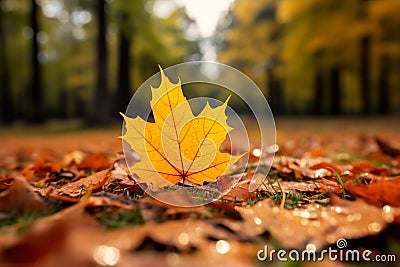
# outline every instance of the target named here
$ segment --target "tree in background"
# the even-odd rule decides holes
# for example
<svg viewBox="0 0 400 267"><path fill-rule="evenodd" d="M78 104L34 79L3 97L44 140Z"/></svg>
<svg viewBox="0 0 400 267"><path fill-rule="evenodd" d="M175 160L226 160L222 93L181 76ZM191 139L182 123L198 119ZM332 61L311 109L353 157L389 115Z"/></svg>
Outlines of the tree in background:
<svg viewBox="0 0 400 267"><path fill-rule="evenodd" d="M0 17L1 21L0 38L1 51L0 82L1 122L19 119L38 121L44 118L86 118L85 122L92 124L101 124L118 111L124 111L132 93L143 81L158 71L158 64L164 67L180 62L190 57L190 53L198 53L197 41L187 41L185 34L187 17L184 9L180 8L174 11L168 18L158 18L152 11L154 1L137 0L133 1L115 0L111 1L53 0L30 1L26 0L1 0Z"/></svg>
<svg viewBox="0 0 400 267"><path fill-rule="evenodd" d="M27 118L32 122L38 123L44 121L43 106L43 98L42 94L43 90L42 87L41 66L39 60L39 46L38 37L39 27L38 16L40 11L38 5L35 0L31 0L30 21L30 25L32 30L31 47L31 66L32 70L31 75L31 82L28 86L28 97L29 101Z"/></svg>
<svg viewBox="0 0 400 267"><path fill-rule="evenodd" d="M283 54L286 86L291 103L302 103L296 107L296 111L326 113L336 115L345 112L347 104L345 100L350 97L344 89L343 79L345 71L356 68L357 59L355 58L357 47L356 43L363 29L357 24L358 0L351 0L344 2L326 0L322 1L312 0L301 1L285 0L280 3L279 10L282 21L285 25Z"/></svg>
<svg viewBox="0 0 400 267"><path fill-rule="evenodd" d="M10 99L10 95L9 74L7 58L6 56L8 47L7 47L5 38L4 25L3 20L4 22L4 11L0 7L0 63L1 61L0 70L0 124L7 124L11 122L12 118L12 112ZM2 0L0 0L0 6L2 6Z"/></svg>
<svg viewBox="0 0 400 267"><path fill-rule="evenodd" d="M154 2L141 0L135 1L114 0L111 5L112 11L112 17L118 28L117 38L118 45L117 49L118 56L117 67L118 69L113 114L119 117L118 112L123 111L127 106L132 95L133 89L138 87L146 79L158 71L158 65L165 67L184 61L184 57L191 54L195 51L192 47L197 47L195 42L187 40L184 35L187 17L182 7L177 9L165 18L159 18L150 12Z"/></svg>
<svg viewBox="0 0 400 267"><path fill-rule="evenodd" d="M373 28L373 35L371 36L372 58L376 63L377 67L377 88L378 92L374 95L378 100L378 104L377 111L382 114L386 114L394 110L399 112L400 101L399 90L393 90L394 88L398 88L400 86L400 82L398 78L398 73L400 70L400 34L399 30L400 24L400 16L398 16L398 10L400 10L400 2L395 0L386 0L382 1L367 1L366 13Z"/></svg>
<svg viewBox="0 0 400 267"><path fill-rule="evenodd" d="M118 36L119 42L119 49L118 47L119 55L119 65L118 78L116 92L116 98L114 111L116 115L121 107L126 107L129 102L130 98L131 90L131 75L130 77L131 56L130 51L132 40L129 34L126 29L120 27ZM121 16L121 20L126 21L128 20L128 15L126 11L121 11L120 18ZM122 22L120 25L123 26Z"/></svg>
<svg viewBox="0 0 400 267"><path fill-rule="evenodd" d="M280 0L244 1L238 0L232 10L232 22L224 32L224 47L220 50L219 58L222 62L234 65L247 74L262 88L266 90L271 105L276 112L278 106L293 114L365 114L372 112L388 113L391 108L400 104L393 95L398 93L390 89L400 82L392 69L399 65L398 52L400 48L400 41L398 28L400 24L398 17L393 10L398 10L400 4L395 0L386 0L376 1L354 0L339 1L333 0ZM267 62L264 75L260 67L265 63L261 61Z"/></svg>
<svg viewBox="0 0 400 267"><path fill-rule="evenodd" d="M119 116L118 112L123 111L127 106L130 100L132 92L132 84L133 76L131 70L132 63L135 64L134 54L130 50L135 50L137 43L137 39L146 38L151 28L151 22L150 15L145 8L145 0L130 1L117 0L113 2L113 16L118 28L118 53L118 70L116 87L115 98L113 105L113 116Z"/></svg>
<svg viewBox="0 0 400 267"><path fill-rule="evenodd" d="M97 35L96 49L97 53L96 60L96 84L94 92L93 100L91 104L91 108L88 114L89 114L87 122L88 125L103 125L109 123L109 109L110 105L109 101L108 80L108 75L107 42L106 37L107 31L106 24L107 26L106 18L106 14L107 4L106 0L97 0L95 6L95 12L97 21L98 37Z"/></svg>
<svg viewBox="0 0 400 267"><path fill-rule="evenodd" d="M268 98L272 111L277 115L284 113L283 106L283 94L281 78L279 66L281 61L280 54L280 50L283 48L280 42L280 37L282 33L282 24L278 22L277 13L277 1L276 0L272 1L267 1L266 5L263 6L258 14L255 19L255 23L261 23L265 21L269 27L266 27L267 35L266 43L275 44L269 48L269 54L266 59L265 66L265 74L267 82L265 87L269 90Z"/></svg>
<svg viewBox="0 0 400 267"><path fill-rule="evenodd" d="M242 0L237 0L233 9L225 18L225 22L221 22L220 31L225 26L225 31L223 44L219 51L218 59L222 62L231 65L240 69L257 83L260 88L263 88L271 105L274 112L278 113L282 113L281 104L283 96L281 89L280 78L281 73L280 62L280 57L281 41L280 37L281 31L281 24L276 18L276 6L278 1L274 0L248 1Z"/></svg>

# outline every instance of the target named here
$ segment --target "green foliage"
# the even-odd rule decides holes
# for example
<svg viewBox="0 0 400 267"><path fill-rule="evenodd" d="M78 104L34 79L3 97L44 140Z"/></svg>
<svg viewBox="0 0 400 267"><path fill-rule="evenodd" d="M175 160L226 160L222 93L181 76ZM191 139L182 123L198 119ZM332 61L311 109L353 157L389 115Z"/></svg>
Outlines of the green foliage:
<svg viewBox="0 0 400 267"><path fill-rule="evenodd" d="M334 169L330 168L329 168L334 174L338 181L342 189L342 198L345 199L348 197L345 190L344 184L342 178Z"/></svg>

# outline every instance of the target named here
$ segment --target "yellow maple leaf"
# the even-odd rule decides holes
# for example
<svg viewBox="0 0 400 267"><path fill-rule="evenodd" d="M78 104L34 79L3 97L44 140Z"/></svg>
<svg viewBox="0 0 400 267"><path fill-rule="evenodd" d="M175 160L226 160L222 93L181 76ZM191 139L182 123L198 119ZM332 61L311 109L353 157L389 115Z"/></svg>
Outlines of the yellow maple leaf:
<svg viewBox="0 0 400 267"><path fill-rule="evenodd" d="M126 123L126 131L122 138L139 154L141 161L133 165L130 169L138 175L141 182L148 182L153 184L153 189L182 182L189 181L196 184L201 185L205 182L213 182L220 176L227 173L230 167L243 155L236 156L218 151L221 145L232 128L227 124L225 112L229 97L223 105L213 108L207 103L198 116L194 116L187 100L183 94L180 81L176 84L172 83L161 69L161 85L157 88L151 87L152 97L150 103L155 123L148 122L139 117L130 118L121 113Z"/></svg>

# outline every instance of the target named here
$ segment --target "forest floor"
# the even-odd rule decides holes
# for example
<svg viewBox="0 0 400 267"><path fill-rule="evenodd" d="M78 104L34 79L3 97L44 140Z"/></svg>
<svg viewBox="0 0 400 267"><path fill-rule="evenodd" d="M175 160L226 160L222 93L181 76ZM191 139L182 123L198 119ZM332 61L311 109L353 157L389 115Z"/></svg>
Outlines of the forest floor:
<svg viewBox="0 0 400 267"><path fill-rule="evenodd" d="M346 266L356 264L353 253L359 253L361 266L374 266L380 259L383 266L399 266L400 257L400 119L393 117L356 118L278 118L276 122L278 149L269 174L256 192L248 192L250 178L256 171L251 164L266 162L264 156L253 153L258 144L253 144L250 154L250 166L244 166L245 172L235 188L218 200L204 206L189 208L173 207L149 197L127 171L120 138L121 131L119 127L91 130L81 129L77 123L53 123L39 127L19 125L0 130L0 266L235 266L282 266L300 264L302 250L316 251L317 260L307 265ZM257 253L263 257L265 248L269 251L283 249L286 253L284 257L288 262L280 261L275 252L264 261L257 258ZM321 250L334 250L335 261ZM290 254L292 248L301 253L297 261L294 253ZM259 172L255 174L265 178L265 173ZM366 254L370 260L363 259Z"/></svg>

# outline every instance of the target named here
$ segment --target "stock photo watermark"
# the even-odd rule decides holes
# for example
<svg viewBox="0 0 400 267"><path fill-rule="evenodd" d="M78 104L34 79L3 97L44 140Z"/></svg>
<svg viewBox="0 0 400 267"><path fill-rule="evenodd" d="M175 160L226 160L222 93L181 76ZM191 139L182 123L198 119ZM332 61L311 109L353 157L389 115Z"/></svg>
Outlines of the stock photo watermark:
<svg viewBox="0 0 400 267"><path fill-rule="evenodd" d="M263 249L262 249L257 252L257 259L260 261L279 261L283 262L290 261L296 262L301 261L322 261L326 259L331 261L350 262L396 262L396 255L392 254L375 254L370 250L346 249L347 245L347 239L339 239L336 243L336 248L330 247L317 252L315 245L311 244L307 245L306 249L301 251L295 249L287 250L279 249L281 250L270 249L266 244Z"/></svg>

